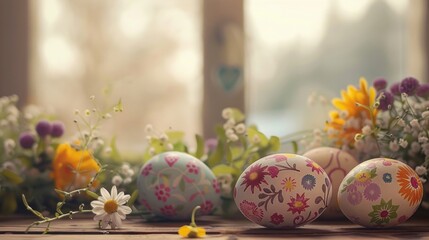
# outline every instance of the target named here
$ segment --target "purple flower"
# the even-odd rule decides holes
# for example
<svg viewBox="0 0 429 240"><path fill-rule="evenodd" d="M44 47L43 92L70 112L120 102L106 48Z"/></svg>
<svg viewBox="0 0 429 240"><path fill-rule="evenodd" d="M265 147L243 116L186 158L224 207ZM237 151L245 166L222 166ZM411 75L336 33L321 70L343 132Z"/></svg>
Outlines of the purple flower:
<svg viewBox="0 0 429 240"><path fill-rule="evenodd" d="M379 91L383 90L385 89L387 85L387 81L383 78L379 78L375 80L374 81L373 85L376 90Z"/></svg>
<svg viewBox="0 0 429 240"><path fill-rule="evenodd" d="M429 84L425 83L427 84L423 84L418 87L416 91L416 95L420 97L428 97L429 95Z"/></svg>
<svg viewBox="0 0 429 240"><path fill-rule="evenodd" d="M414 94L420 85L417 79L416 79L412 77L407 77L401 81L399 88L399 90L401 93L405 93L409 95L414 95Z"/></svg>
<svg viewBox="0 0 429 240"><path fill-rule="evenodd" d="M362 196L361 192L356 191L354 192L350 192L347 197L347 199L352 205L356 205L360 203L362 200Z"/></svg>
<svg viewBox="0 0 429 240"><path fill-rule="evenodd" d="M388 110L389 109L389 105L392 105L394 101L394 99L393 95L389 92L385 91L381 91L378 95L383 94L383 96L381 96L379 100L380 104L378 108L384 111Z"/></svg>
<svg viewBox="0 0 429 240"><path fill-rule="evenodd" d="M38 122L35 128L39 136L43 138L44 137L45 137L51 133L52 126L49 122L45 120L42 120Z"/></svg>
<svg viewBox="0 0 429 240"><path fill-rule="evenodd" d="M311 190L315 187L316 183L316 180L314 176L309 174L306 175L302 178L301 183L302 187L307 190Z"/></svg>
<svg viewBox="0 0 429 240"><path fill-rule="evenodd" d="M61 137L63 135L64 131L64 124L61 122L56 122L52 123L52 125L50 135L53 137Z"/></svg>
<svg viewBox="0 0 429 240"><path fill-rule="evenodd" d="M400 83L396 83L394 84L390 87L390 90L393 95L400 96L401 94L400 89L399 91Z"/></svg>
<svg viewBox="0 0 429 240"><path fill-rule="evenodd" d="M364 195L365 199L369 200L370 201L375 201L379 199L381 194L381 192L380 188L377 184L373 183L371 183L366 187L364 191Z"/></svg>
<svg viewBox="0 0 429 240"><path fill-rule="evenodd" d="M216 138L208 138L210 139L206 139L205 144L205 148L207 152L211 152L215 151L215 150L217 146L218 142Z"/></svg>
<svg viewBox="0 0 429 240"><path fill-rule="evenodd" d="M24 132L23 134L22 132L19 138L19 142L21 147L25 149L31 149L35 143L36 141L33 135L34 134L32 134L28 132Z"/></svg>

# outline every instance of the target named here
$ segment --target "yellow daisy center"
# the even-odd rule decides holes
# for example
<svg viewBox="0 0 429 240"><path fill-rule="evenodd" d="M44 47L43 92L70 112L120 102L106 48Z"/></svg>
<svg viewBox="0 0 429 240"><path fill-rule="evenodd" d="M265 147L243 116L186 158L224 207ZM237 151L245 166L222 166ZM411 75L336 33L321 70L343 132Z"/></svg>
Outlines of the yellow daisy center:
<svg viewBox="0 0 429 240"><path fill-rule="evenodd" d="M115 200L109 200L104 203L104 209L106 213L111 214L117 211L118 207L118 205Z"/></svg>
<svg viewBox="0 0 429 240"><path fill-rule="evenodd" d="M252 180L253 180L257 179L258 175L258 173L257 172L253 172L249 175L249 179Z"/></svg>
<svg viewBox="0 0 429 240"><path fill-rule="evenodd" d="M301 201L297 201L294 203L294 207L299 208L303 206L303 203Z"/></svg>
<svg viewBox="0 0 429 240"><path fill-rule="evenodd" d="M291 181L286 181L285 183L285 187L286 189L290 189L294 186L293 185Z"/></svg>

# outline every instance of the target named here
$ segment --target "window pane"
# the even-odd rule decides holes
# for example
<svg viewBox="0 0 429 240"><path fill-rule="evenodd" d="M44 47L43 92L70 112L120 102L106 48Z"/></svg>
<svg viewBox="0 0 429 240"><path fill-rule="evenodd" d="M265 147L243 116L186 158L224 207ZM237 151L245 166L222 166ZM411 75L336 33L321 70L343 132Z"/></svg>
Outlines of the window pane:
<svg viewBox="0 0 429 240"><path fill-rule="evenodd" d="M290 0L286 1L270 0L265 1L249 0L246 4L245 14L249 39L247 43L247 110L251 122L257 124L264 133L282 135L316 127L322 128L330 110L330 98L340 97L340 90L345 89L348 84L358 84L361 76L365 76L370 84L376 78L381 76L392 82L396 82L409 75L419 75L407 67L408 31L407 20L409 16L408 1L350 0ZM311 95L316 101L315 106L308 106L307 101ZM327 101L324 105L319 102Z"/></svg>
<svg viewBox="0 0 429 240"><path fill-rule="evenodd" d="M202 79L201 72L202 65L200 35L200 4L199 0L163 1L154 0L138 1L87 0L60 1L51 0L32 1L33 19L33 38L31 88L32 102L52 108L62 119L72 121L74 108L90 107L89 96L95 95L100 102L106 105L113 104L121 97L124 104L124 113L113 120L103 131L116 136L122 149L139 148L145 143L144 126L150 123L161 132L169 128L186 131L192 139L192 133L200 132L200 112ZM103 96L108 91L108 97Z"/></svg>

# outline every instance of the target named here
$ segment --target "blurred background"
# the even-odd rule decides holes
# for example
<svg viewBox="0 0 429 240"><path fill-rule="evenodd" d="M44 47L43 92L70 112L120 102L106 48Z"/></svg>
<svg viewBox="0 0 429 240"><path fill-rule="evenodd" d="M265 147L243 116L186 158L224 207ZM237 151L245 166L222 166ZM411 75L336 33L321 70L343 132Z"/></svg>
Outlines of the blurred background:
<svg viewBox="0 0 429 240"><path fill-rule="evenodd" d="M21 106L31 104L41 106L45 111L57 114L67 125L69 134L75 132L72 125L74 108L84 109L90 106L89 96L95 95L100 105L111 106L121 97L125 112L109 122L102 131L116 135L120 150L143 150L145 143L145 124L151 124L160 131L172 129L185 131L189 140L197 133L212 137L214 125L222 122L221 110L226 107L238 107L246 113L248 123L255 123L265 134L281 136L301 130L322 127L327 119L331 98L340 96L340 90L351 84L358 84L359 77L364 76L371 83L375 78L384 77L391 82L396 82L407 76L414 76L421 81L428 81L428 3L424 0L209 0L134 0L124 1L102 0L1 0L0 5L0 96L19 94Z"/></svg>

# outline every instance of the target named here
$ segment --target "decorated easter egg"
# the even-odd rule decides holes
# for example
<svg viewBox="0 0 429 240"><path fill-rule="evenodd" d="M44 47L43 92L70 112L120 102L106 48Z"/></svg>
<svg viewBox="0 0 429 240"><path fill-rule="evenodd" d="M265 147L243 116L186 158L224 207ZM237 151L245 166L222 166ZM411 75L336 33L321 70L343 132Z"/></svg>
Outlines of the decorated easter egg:
<svg viewBox="0 0 429 240"><path fill-rule="evenodd" d="M342 150L334 148L326 147L319 147L306 152L303 156L307 157L314 161L322 167L328 175L331 181L332 185L332 192L334 193L331 201L327 208L320 218L321 219L335 219L339 218L344 217L338 205L337 197L337 193L340 185L345 176L355 167L360 163L353 157L353 156L346 152Z"/></svg>
<svg viewBox="0 0 429 240"><path fill-rule="evenodd" d="M220 202L220 187L212 171L202 162L198 159L188 154L179 152L166 152L155 156L148 161L142 166L137 182L140 203L156 215L171 219L184 219L189 220L193 209L197 205L201 206L200 214L210 214Z"/></svg>
<svg viewBox="0 0 429 240"><path fill-rule="evenodd" d="M234 190L234 199L237 206L245 217L257 224L270 228L291 228L300 226L311 222L320 216L327 207L330 201L332 193L331 183L327 174L319 165L310 159L302 156L291 154L273 154L260 159L255 162L245 169L237 181Z"/></svg>
<svg viewBox="0 0 429 240"><path fill-rule="evenodd" d="M341 183L338 193L338 202L341 210L348 219L357 224L368 227L392 227L405 221L414 214L422 199L423 195L423 189L422 184L417 174L407 165L399 161L385 158L375 158L361 163L349 172Z"/></svg>

